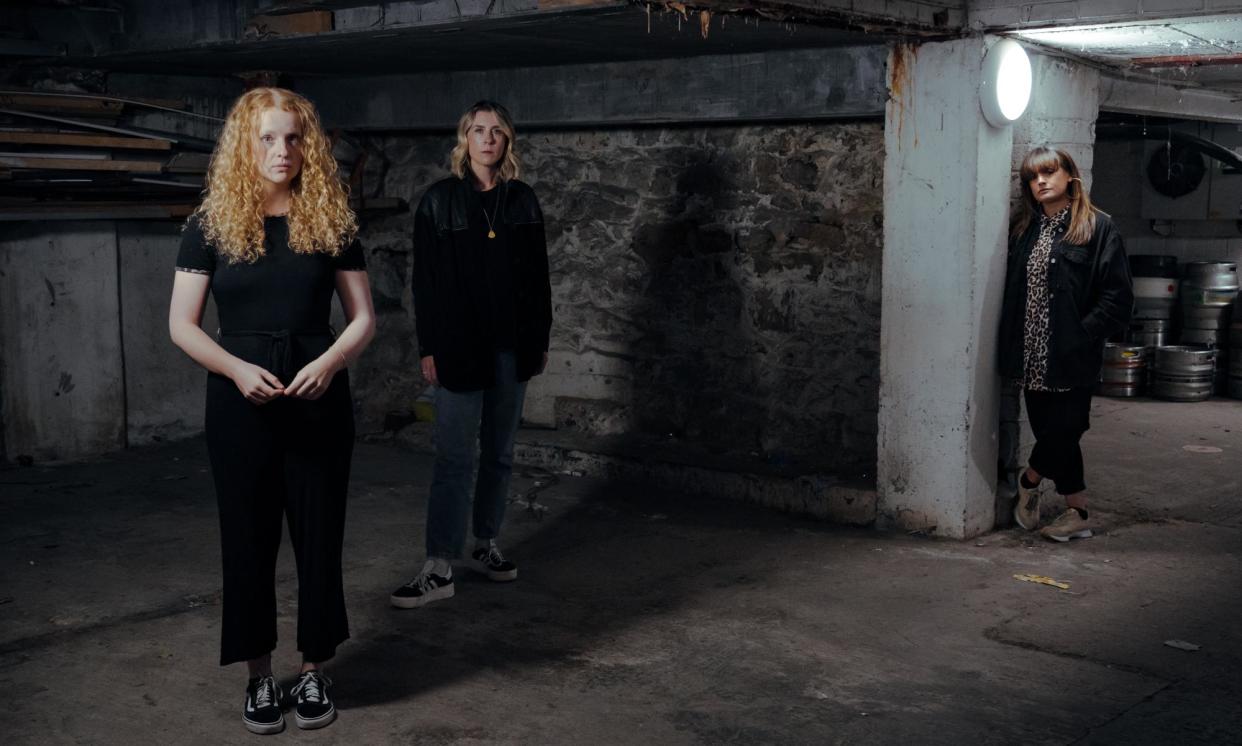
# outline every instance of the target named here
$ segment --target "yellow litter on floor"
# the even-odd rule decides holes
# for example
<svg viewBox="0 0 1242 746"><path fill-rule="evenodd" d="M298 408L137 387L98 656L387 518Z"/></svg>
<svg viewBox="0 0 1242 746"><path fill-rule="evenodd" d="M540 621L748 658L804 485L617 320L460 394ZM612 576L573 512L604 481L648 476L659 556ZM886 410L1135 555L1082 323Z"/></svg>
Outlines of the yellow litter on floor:
<svg viewBox="0 0 1242 746"><path fill-rule="evenodd" d="M1070 588L1070 584L1065 582L1059 581L1046 576L1027 574L1016 574L1012 576L1018 580L1052 586L1066 591Z"/></svg>

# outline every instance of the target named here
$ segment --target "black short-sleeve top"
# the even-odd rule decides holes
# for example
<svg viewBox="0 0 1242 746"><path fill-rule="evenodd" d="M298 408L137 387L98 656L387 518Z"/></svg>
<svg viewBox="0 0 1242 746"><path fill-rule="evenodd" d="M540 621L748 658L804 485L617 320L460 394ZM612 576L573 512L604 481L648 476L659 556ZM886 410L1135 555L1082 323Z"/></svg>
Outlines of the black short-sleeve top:
<svg viewBox="0 0 1242 746"><path fill-rule="evenodd" d="M336 271L365 270L365 257L357 240L335 257L321 252L296 254L288 245L288 225L286 217L266 217L264 223L264 254L254 263L227 262L206 239L197 218L191 216L185 227L176 264L177 271L211 275L210 288L216 302L220 328L224 331L316 331L328 328Z"/></svg>

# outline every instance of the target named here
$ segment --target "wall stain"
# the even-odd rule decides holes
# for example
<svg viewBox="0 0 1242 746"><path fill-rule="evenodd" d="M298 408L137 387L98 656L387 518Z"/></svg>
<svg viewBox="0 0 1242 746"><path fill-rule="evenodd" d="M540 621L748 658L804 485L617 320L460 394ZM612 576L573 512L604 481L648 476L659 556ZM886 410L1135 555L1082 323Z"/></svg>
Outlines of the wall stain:
<svg viewBox="0 0 1242 746"><path fill-rule="evenodd" d="M62 371L60 375L58 386L53 396L60 396L62 393L67 394L73 391L76 385L72 382L72 375L65 371Z"/></svg>

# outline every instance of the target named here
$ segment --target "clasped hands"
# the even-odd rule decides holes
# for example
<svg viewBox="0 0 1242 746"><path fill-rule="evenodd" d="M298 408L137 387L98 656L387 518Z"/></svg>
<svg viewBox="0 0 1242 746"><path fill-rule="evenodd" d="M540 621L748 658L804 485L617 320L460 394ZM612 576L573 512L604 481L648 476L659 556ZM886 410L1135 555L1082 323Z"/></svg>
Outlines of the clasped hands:
<svg viewBox="0 0 1242 746"><path fill-rule="evenodd" d="M340 355L326 353L300 369L286 388L274 374L259 366L242 361L232 376L233 381L246 400L254 404L263 404L282 396L315 401L323 395L335 374L344 367L344 362Z"/></svg>

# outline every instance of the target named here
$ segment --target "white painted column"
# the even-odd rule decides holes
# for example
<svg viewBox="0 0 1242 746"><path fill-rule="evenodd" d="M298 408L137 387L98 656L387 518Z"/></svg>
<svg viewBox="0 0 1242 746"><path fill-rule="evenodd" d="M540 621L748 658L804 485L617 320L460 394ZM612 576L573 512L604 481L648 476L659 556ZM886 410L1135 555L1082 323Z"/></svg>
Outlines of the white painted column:
<svg viewBox="0 0 1242 746"><path fill-rule="evenodd" d="M999 382L996 369L996 332L1002 300L1012 142L1012 130L994 128L984 120L978 98L981 64L992 37L895 47L889 63L890 99L887 106L885 134L884 235L878 453L878 523L882 527L962 538L988 531L994 523L994 497L997 477Z"/></svg>

